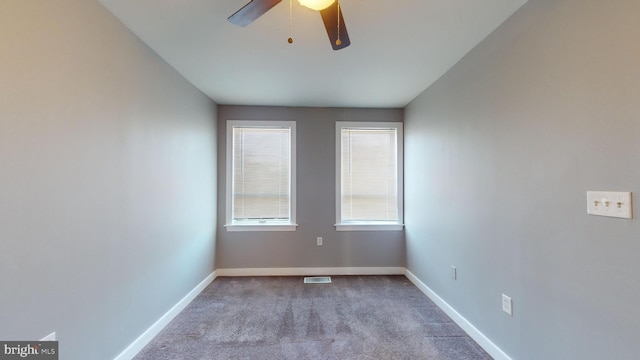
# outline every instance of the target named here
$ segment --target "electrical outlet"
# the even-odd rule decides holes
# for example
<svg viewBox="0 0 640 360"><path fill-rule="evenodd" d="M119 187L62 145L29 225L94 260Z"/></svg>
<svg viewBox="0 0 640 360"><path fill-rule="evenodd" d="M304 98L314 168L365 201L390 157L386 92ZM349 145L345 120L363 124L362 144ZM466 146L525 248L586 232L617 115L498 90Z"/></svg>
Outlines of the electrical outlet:
<svg viewBox="0 0 640 360"><path fill-rule="evenodd" d="M513 316L512 307L512 299L508 296L504 294L502 294L502 309L503 311L511 316Z"/></svg>
<svg viewBox="0 0 640 360"><path fill-rule="evenodd" d="M318 237L316 238L317 242L317 246L322 246L323 244L323 239L322 237Z"/></svg>
<svg viewBox="0 0 640 360"><path fill-rule="evenodd" d="M451 276L453 280L457 280L457 271L456 267L452 265L451 268Z"/></svg>

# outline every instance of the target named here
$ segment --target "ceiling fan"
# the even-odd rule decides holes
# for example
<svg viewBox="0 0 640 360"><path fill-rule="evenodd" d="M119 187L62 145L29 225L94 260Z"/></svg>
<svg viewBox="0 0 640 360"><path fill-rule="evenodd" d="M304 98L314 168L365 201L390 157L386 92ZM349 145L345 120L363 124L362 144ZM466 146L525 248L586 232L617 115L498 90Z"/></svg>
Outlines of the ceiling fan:
<svg viewBox="0 0 640 360"><path fill-rule="evenodd" d="M350 45L350 41L344 21L340 5L338 0L298 0L301 4L314 10L319 11L332 46L333 50L340 50ZM283 0L252 0L247 4L228 18L230 22L236 25L244 27L248 25L282 1ZM293 42L290 37L289 42Z"/></svg>

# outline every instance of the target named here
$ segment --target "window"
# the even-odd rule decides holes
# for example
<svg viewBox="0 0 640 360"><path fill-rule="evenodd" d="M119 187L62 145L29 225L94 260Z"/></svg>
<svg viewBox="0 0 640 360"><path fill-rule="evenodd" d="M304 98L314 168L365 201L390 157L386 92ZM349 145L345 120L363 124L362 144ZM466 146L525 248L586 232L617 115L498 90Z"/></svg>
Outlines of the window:
<svg viewBox="0 0 640 360"><path fill-rule="evenodd" d="M227 191L226 226L228 231L296 231L295 219L295 122L275 121L227 121Z"/></svg>
<svg viewBox="0 0 640 360"><path fill-rule="evenodd" d="M403 196L402 185L403 141L402 123L336 122L336 207L337 220L336 227L338 231L355 230L403 230Z"/></svg>

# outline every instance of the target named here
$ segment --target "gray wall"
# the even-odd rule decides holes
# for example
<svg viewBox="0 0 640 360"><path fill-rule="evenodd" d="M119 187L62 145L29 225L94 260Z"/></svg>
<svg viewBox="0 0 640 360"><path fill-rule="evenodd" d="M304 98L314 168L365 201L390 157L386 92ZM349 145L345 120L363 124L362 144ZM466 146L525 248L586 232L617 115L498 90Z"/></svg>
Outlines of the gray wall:
<svg viewBox="0 0 640 360"><path fill-rule="evenodd" d="M216 105L183 79L95 1L75 0L38 1L26 0L2 0L0 7L0 340L37 340L56 330L60 345L61 359L112 359L215 269Z"/></svg>
<svg viewBox="0 0 640 360"><path fill-rule="evenodd" d="M586 215L586 190L632 191L640 197L640 2L633 0L532 0L437 82L405 108L405 208L408 269L417 276L514 359L638 359L640 332L640 260L640 209L636 200L634 221ZM514 317L502 313L500 297L503 292L513 297ZM458 281L450 279L450 264L458 267Z"/></svg>
<svg viewBox="0 0 640 360"><path fill-rule="evenodd" d="M219 225L217 241L217 266L222 269L245 268L337 267L402 267L406 263L403 231L363 232L337 232L334 227L335 221L335 121L402 121L404 112L400 109L351 109L228 106L220 105L218 109L218 199L218 224L225 224L226 142L226 120L296 120L297 142L297 221L299 226L296 232L228 232ZM315 240L320 235L324 240L324 246L318 247Z"/></svg>

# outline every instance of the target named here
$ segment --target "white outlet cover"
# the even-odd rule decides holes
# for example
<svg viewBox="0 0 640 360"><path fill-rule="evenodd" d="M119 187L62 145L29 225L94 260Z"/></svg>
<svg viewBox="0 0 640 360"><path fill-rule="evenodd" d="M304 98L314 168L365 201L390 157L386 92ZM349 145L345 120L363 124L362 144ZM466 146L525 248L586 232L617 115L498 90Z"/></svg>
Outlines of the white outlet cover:
<svg viewBox="0 0 640 360"><path fill-rule="evenodd" d="M590 215L612 217L619 218L632 219L632 193L630 192L593 191L587 191L587 213Z"/></svg>
<svg viewBox="0 0 640 360"><path fill-rule="evenodd" d="M503 311L511 316L513 315L512 310L512 299L508 296L504 294L502 294L502 309Z"/></svg>

